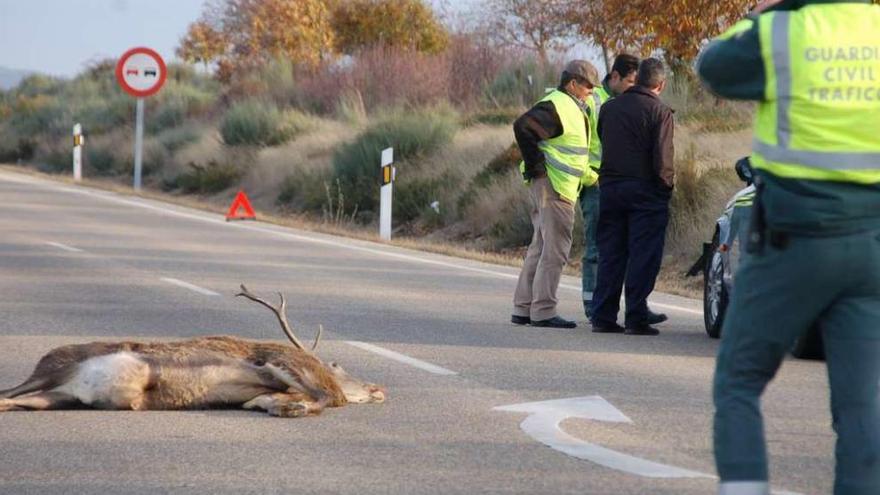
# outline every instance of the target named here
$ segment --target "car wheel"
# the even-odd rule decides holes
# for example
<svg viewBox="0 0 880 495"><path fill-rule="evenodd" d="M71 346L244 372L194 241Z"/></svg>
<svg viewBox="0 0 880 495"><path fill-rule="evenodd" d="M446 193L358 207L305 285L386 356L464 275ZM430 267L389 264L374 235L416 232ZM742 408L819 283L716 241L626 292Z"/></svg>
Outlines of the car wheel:
<svg viewBox="0 0 880 495"><path fill-rule="evenodd" d="M799 359L814 360L824 360L825 356L822 337L818 327L813 326L808 332L797 339L791 351L792 356Z"/></svg>
<svg viewBox="0 0 880 495"><path fill-rule="evenodd" d="M722 254L718 251L719 243L719 236L716 231L706 257L706 263L704 271L704 323L707 334L712 338L719 338L725 313L729 302L729 297L724 282L724 268Z"/></svg>

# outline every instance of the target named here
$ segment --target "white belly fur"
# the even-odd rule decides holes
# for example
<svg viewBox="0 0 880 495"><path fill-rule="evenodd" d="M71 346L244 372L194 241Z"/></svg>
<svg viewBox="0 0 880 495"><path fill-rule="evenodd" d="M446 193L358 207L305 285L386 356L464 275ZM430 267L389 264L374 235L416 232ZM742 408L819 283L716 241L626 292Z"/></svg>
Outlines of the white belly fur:
<svg viewBox="0 0 880 495"><path fill-rule="evenodd" d="M84 404L120 408L137 408L142 399L144 389L148 386L150 375L150 366L135 354L127 352L120 352L112 354L91 358L81 363L70 380L55 390L74 396Z"/></svg>

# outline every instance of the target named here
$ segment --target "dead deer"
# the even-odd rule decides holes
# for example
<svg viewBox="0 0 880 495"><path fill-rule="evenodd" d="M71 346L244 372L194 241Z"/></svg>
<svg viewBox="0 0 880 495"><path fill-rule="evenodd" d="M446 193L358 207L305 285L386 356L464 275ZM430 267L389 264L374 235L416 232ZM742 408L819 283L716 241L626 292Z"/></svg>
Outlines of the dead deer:
<svg viewBox="0 0 880 495"><path fill-rule="evenodd" d="M241 284L241 293L235 294L257 302L273 311L293 346L245 340L229 336L213 336L173 342L97 342L59 347L42 357L30 377L19 386L0 392L0 412L88 407L103 409L142 410L168 410L231 407L263 410L272 416L295 417L318 414L326 407L338 407L351 403L379 403L385 400L383 387L361 381L349 375L335 363L324 364L314 353L321 336L320 328L311 350L307 349L295 335L286 318L286 302L282 293L279 308L252 294Z"/></svg>

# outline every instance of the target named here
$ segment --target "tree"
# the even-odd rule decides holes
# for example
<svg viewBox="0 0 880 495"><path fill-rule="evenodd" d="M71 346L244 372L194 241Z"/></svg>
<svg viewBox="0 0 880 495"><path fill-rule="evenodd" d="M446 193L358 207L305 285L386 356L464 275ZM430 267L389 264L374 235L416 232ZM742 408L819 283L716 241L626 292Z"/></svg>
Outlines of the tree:
<svg viewBox="0 0 880 495"><path fill-rule="evenodd" d="M639 42L642 35L639 29L627 28L623 23L625 12L622 2L615 0L593 0L588 2L580 1L572 1L567 4L566 15L572 22L577 33L589 40L602 51L606 72L610 74L613 57L613 53L624 51L640 52Z"/></svg>
<svg viewBox="0 0 880 495"><path fill-rule="evenodd" d="M333 14L333 25L337 42L336 48L345 53L351 53L361 48L377 45L411 48L421 52L436 53L443 51L449 43L448 33L435 17L430 8L422 0L352 0L339 3Z"/></svg>
<svg viewBox="0 0 880 495"><path fill-rule="evenodd" d="M201 19L191 24L176 51L177 56L188 62L195 63L203 63L206 67L213 61L219 58L225 52L227 45L226 39L222 32L217 31L207 20Z"/></svg>
<svg viewBox="0 0 880 495"><path fill-rule="evenodd" d="M753 0L668 0L658 9L654 0L612 0L621 4L623 25L632 27L645 46L656 49L661 49L672 68L682 73L690 71L682 71L696 56L704 41L714 38L747 13Z"/></svg>
<svg viewBox="0 0 880 495"><path fill-rule="evenodd" d="M547 65L549 52L555 50L564 50L572 46L573 22L567 18L569 0L487 0L486 6L491 30L499 40L506 44L536 52L541 62Z"/></svg>
<svg viewBox="0 0 880 495"><path fill-rule="evenodd" d="M275 58L286 58L297 64L313 68L333 52L334 39L327 2L320 0L216 0L207 4L201 19L190 26L178 49L182 57L190 61L217 62L221 76L241 69L258 65Z"/></svg>

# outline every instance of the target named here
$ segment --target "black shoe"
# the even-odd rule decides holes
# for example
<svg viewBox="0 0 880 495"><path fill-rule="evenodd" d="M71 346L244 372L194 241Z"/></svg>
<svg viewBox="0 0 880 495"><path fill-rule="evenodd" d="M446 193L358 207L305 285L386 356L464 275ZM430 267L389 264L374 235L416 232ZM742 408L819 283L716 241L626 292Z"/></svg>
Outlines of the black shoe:
<svg viewBox="0 0 880 495"><path fill-rule="evenodd" d="M628 335L644 335L655 336L660 334L659 330L644 323L645 324L633 325L626 325L624 334Z"/></svg>
<svg viewBox="0 0 880 495"><path fill-rule="evenodd" d="M535 327L563 328L569 329L578 327L575 321L566 320L558 316L554 317L549 319L534 321L531 322L531 325Z"/></svg>
<svg viewBox="0 0 880 495"><path fill-rule="evenodd" d="M609 324L605 323L592 323L592 332L597 333L622 333L626 330L623 327L616 323Z"/></svg>
<svg viewBox="0 0 880 495"><path fill-rule="evenodd" d="M516 325L527 325L531 324L531 322L530 318L526 316L522 316L512 315L511 318L511 323L512 323Z"/></svg>
<svg viewBox="0 0 880 495"><path fill-rule="evenodd" d="M592 310L591 312L592 301L590 300L584 300L583 302L584 312L587 319L588 320L592 319L591 318Z"/></svg>
<svg viewBox="0 0 880 495"><path fill-rule="evenodd" d="M658 324L664 322L668 319L667 315L662 313L655 313L649 310L648 311L646 322L649 325Z"/></svg>

